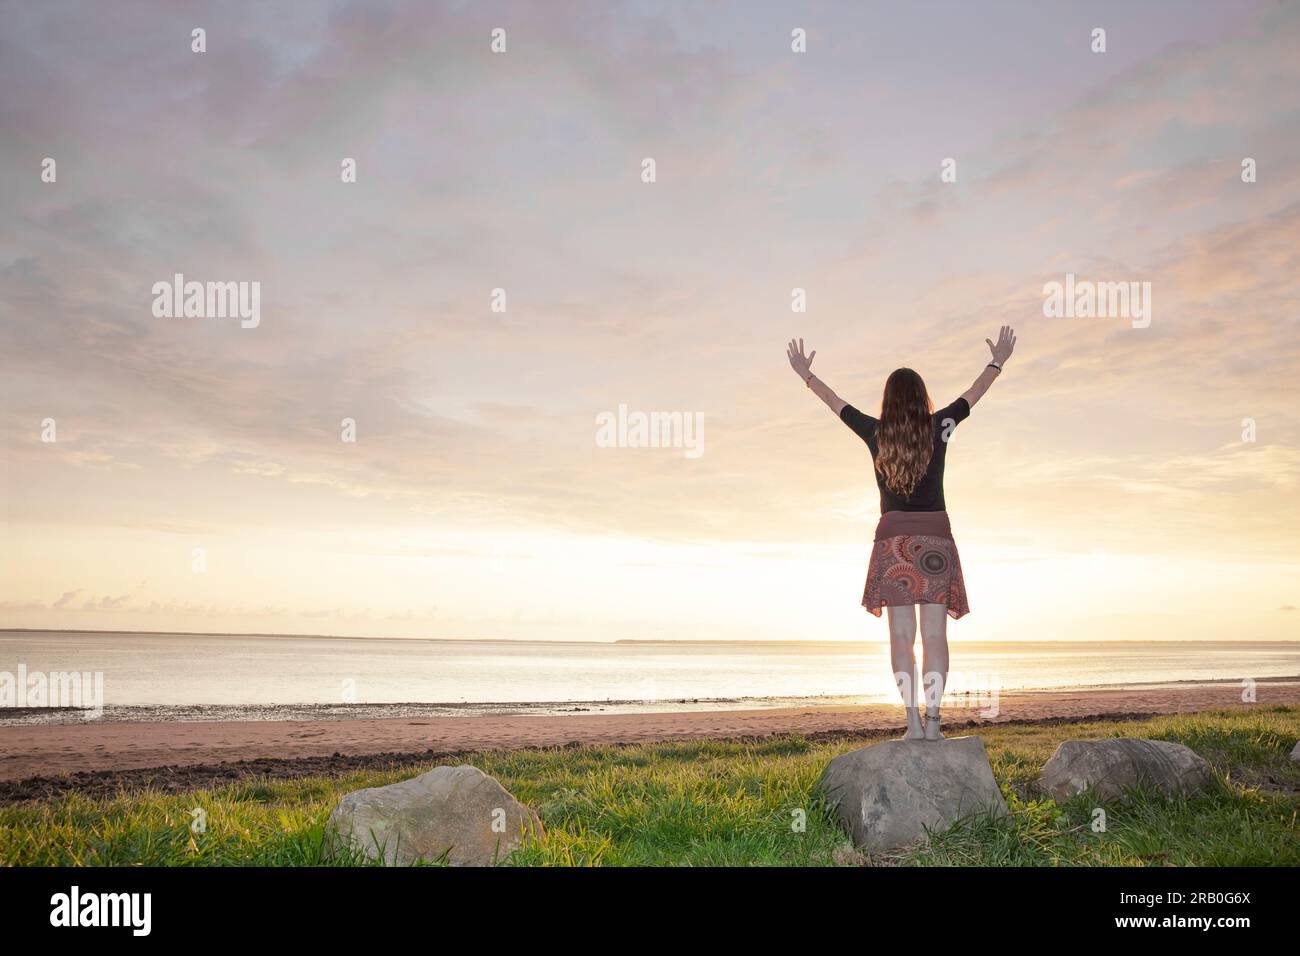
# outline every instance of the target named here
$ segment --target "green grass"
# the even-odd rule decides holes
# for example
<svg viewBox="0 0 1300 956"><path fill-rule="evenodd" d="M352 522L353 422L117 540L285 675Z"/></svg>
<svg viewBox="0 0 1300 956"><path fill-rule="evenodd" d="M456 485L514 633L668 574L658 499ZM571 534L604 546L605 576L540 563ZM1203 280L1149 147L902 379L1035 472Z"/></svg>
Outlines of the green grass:
<svg viewBox="0 0 1300 956"><path fill-rule="evenodd" d="M1005 821L968 821L908 851L868 858L853 849L813 790L828 760L869 742L849 737L811 742L794 735L758 743L700 742L482 753L468 759L540 811L549 838L514 855L515 864L568 866L683 865L1108 865L1299 865L1300 765L1287 757L1300 732L1300 708L1275 707L1086 724L1004 726L981 729L995 776L1012 813ZM431 764L413 764L398 770L292 780L263 779L178 796L144 792L98 800L72 793L49 801L0 808L0 863L8 865L321 865L322 826L340 796L352 790L391 783L427 770ZM1105 805L1105 832L1093 832L1095 802L1086 794L1063 804L1034 798L1028 786L1058 744L1067 738L1137 736L1185 743L1215 767L1215 785L1191 799L1170 799L1145 791ZM190 832L190 811L199 806L207 813L206 833Z"/></svg>

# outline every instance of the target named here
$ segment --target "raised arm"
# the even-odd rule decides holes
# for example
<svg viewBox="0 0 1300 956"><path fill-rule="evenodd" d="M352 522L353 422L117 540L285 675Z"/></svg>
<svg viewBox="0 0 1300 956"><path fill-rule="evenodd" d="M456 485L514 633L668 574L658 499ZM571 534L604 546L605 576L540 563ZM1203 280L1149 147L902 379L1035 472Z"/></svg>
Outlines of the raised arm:
<svg viewBox="0 0 1300 956"><path fill-rule="evenodd" d="M841 399L823 382L811 372L810 365L816 353L815 349L805 357L803 339L792 340L788 344L787 355L792 367L805 383L832 411L838 418L847 403Z"/></svg>
<svg viewBox="0 0 1300 956"><path fill-rule="evenodd" d="M967 401L968 405L973 407L998 377L1005 362L1012 354L1016 340L1014 330L1009 326L1002 326L997 344L985 338L992 353L992 359L972 385L961 397Z"/></svg>

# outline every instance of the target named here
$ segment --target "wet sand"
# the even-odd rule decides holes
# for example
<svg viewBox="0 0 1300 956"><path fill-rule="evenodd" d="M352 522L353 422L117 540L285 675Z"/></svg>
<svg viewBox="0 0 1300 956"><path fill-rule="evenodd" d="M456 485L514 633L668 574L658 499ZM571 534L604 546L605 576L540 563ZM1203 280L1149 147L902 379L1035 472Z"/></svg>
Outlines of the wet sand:
<svg viewBox="0 0 1300 956"><path fill-rule="evenodd" d="M270 721L104 722L0 727L0 775L10 800L16 797L15 783L40 776L51 786L29 788L50 793L70 788L71 778L101 780L126 771L163 770L149 778L177 775L183 779L243 777L256 769L237 762L260 762L264 769L298 762L305 771L324 772L409 756L443 756L485 750L701 739L754 739L794 732L818 736L902 730L902 710L897 704L624 714L523 715ZM1244 709L1282 704L1300 706L1300 679L1284 678L1257 682L1257 703L1243 703L1237 681L1118 689L1002 692L996 714L945 704L943 712L947 732L993 723L1042 721L1057 718L1122 718L1213 709Z"/></svg>

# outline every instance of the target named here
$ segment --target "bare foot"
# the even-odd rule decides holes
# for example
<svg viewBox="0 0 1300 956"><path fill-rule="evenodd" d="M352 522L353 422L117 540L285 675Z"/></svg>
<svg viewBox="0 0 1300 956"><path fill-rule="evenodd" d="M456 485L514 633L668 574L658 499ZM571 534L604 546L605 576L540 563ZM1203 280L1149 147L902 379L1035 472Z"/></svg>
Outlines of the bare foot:
<svg viewBox="0 0 1300 956"><path fill-rule="evenodd" d="M920 708L916 707L905 707L905 711L907 727L905 734L899 739L904 740L923 740L925 736L922 722L920 718Z"/></svg>
<svg viewBox="0 0 1300 956"><path fill-rule="evenodd" d="M936 740L945 739L940 732L940 719L938 714L932 715L927 713L925 716L925 723L924 738L931 741Z"/></svg>

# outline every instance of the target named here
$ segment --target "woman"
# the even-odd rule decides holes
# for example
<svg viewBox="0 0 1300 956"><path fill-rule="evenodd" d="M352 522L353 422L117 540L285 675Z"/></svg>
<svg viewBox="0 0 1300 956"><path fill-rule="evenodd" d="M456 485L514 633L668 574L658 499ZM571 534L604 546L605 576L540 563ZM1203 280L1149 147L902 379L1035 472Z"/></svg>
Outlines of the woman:
<svg viewBox="0 0 1300 956"><path fill-rule="evenodd" d="M819 398L868 445L873 458L882 516L877 526L862 605L879 618L881 606L888 608L893 672L905 705L908 728L902 739L941 740L939 707L949 667L945 617L959 618L969 611L960 563L945 507L942 482L947 439L999 375L1015 344L1014 329L1003 325L996 344L986 339L993 358L970 388L953 403L934 413L923 379L910 368L897 368L886 381L879 420L865 414L843 401L809 369L816 350L805 357L802 339L790 341L787 354L792 367ZM922 638L926 709L924 727L920 720L914 653L918 613Z"/></svg>

